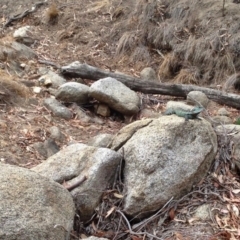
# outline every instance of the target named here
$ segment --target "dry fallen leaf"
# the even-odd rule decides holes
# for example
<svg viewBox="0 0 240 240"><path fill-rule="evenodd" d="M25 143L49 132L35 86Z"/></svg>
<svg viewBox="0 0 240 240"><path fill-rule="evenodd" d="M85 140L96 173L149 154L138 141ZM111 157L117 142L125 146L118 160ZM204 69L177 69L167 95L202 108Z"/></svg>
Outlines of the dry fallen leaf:
<svg viewBox="0 0 240 240"><path fill-rule="evenodd" d="M169 216L172 221L175 217L175 211L173 207L171 210L170 208L169 215Z"/></svg>
<svg viewBox="0 0 240 240"><path fill-rule="evenodd" d="M218 216L218 214L216 214L215 218L217 223L219 227L223 227L222 221L221 220Z"/></svg>
<svg viewBox="0 0 240 240"><path fill-rule="evenodd" d="M183 236L181 236L183 235L177 232L175 232L175 234L176 240L184 240Z"/></svg>
<svg viewBox="0 0 240 240"><path fill-rule="evenodd" d="M231 191L235 194L236 194L240 193L240 189L234 189Z"/></svg>
<svg viewBox="0 0 240 240"><path fill-rule="evenodd" d="M137 236L131 235L131 239L134 240L142 240L144 239Z"/></svg>
<svg viewBox="0 0 240 240"><path fill-rule="evenodd" d="M237 216L238 218L239 214L239 210L237 206L236 205L232 205L232 209L236 217Z"/></svg>
<svg viewBox="0 0 240 240"><path fill-rule="evenodd" d="M116 193L112 194L114 195L114 197L121 199L123 198L123 195Z"/></svg>
<svg viewBox="0 0 240 240"><path fill-rule="evenodd" d="M188 221L188 222L191 226L194 221L198 221L200 219L198 218L190 218Z"/></svg>
<svg viewBox="0 0 240 240"><path fill-rule="evenodd" d="M106 214L105 218L109 217L112 213L112 211L113 213L116 208L115 206L113 207L109 210L107 212L107 216Z"/></svg>

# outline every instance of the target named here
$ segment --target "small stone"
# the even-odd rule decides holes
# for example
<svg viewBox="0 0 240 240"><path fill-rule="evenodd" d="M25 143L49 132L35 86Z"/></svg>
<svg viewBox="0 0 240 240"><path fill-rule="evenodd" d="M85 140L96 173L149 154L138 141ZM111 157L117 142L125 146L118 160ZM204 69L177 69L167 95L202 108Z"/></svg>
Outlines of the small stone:
<svg viewBox="0 0 240 240"><path fill-rule="evenodd" d="M137 113L138 113L140 106L140 99L136 92L132 90L119 81L111 77L107 77L99 80L93 83L90 88L90 96L98 100L99 102L107 104L110 108L115 110L118 112L122 113L124 115L133 115Z"/></svg>
<svg viewBox="0 0 240 240"><path fill-rule="evenodd" d="M192 104L193 105L200 105L204 107L205 108L207 108L209 101L208 97L203 92L199 91L192 91L188 93L187 97L188 103Z"/></svg>
<svg viewBox="0 0 240 240"><path fill-rule="evenodd" d="M59 87L63 84L67 82L66 81L65 79L54 72L50 70L48 70L46 74L45 74L39 78L39 84L44 86L46 87L50 87L50 86L54 88L58 88Z"/></svg>
<svg viewBox="0 0 240 240"><path fill-rule="evenodd" d="M72 108L74 111L77 117L77 119L78 119L83 123L87 124L92 122L92 118L89 116L88 115L83 109L76 104L74 104L73 103Z"/></svg>
<svg viewBox="0 0 240 240"><path fill-rule="evenodd" d="M66 137L65 136L58 127L54 126L50 127L52 128L48 128L50 129L48 130L50 134L50 138L60 142L63 142L64 141Z"/></svg>
<svg viewBox="0 0 240 240"><path fill-rule="evenodd" d="M22 42L24 44L28 45L28 46L34 43L34 39L31 32L31 27L29 26L25 26L23 27L22 27L16 30L15 31L13 35L13 37L17 40L15 41Z"/></svg>
<svg viewBox="0 0 240 240"><path fill-rule="evenodd" d="M194 107L189 105L188 106L185 102L169 101L168 101L166 106L166 110L171 109L175 109L180 108L187 111L189 110L189 111Z"/></svg>
<svg viewBox="0 0 240 240"><path fill-rule="evenodd" d="M76 102L79 104L84 104L88 102L89 100L89 93L90 89L87 85L75 82L68 82L66 83L61 85L58 89L56 93L56 98L62 101L67 102Z"/></svg>
<svg viewBox="0 0 240 240"><path fill-rule="evenodd" d="M41 142L37 142L30 145L30 147L31 147L37 151L43 158L44 156L44 159L47 159L47 152L45 148L43 143Z"/></svg>
<svg viewBox="0 0 240 240"><path fill-rule="evenodd" d="M96 113L97 114L104 117L109 117L111 112L109 107L107 106L109 105L104 104L100 104L97 106Z"/></svg>
<svg viewBox="0 0 240 240"><path fill-rule="evenodd" d="M140 118L157 118L161 116L162 116L162 114L154 111L151 109L145 108L141 110L140 114Z"/></svg>
<svg viewBox="0 0 240 240"><path fill-rule="evenodd" d="M147 67L143 69L140 74L140 78L145 80L158 82L158 79L156 73L153 68L149 67Z"/></svg>
<svg viewBox="0 0 240 240"><path fill-rule="evenodd" d="M53 98L48 98L44 100L44 105L50 110L51 110L54 116L63 118L67 120L70 120L72 118L72 114L70 110L55 99Z"/></svg>
<svg viewBox="0 0 240 240"><path fill-rule="evenodd" d="M33 92L37 94L41 93L42 89L41 87L33 87Z"/></svg>
<svg viewBox="0 0 240 240"><path fill-rule="evenodd" d="M194 216L193 214L193 218L196 218L200 220L209 220L211 219L210 212L210 205L208 204L204 204L200 206L196 209Z"/></svg>
<svg viewBox="0 0 240 240"><path fill-rule="evenodd" d="M39 84L45 86L45 87L49 87L52 86L52 82L51 79L44 77L46 76L41 76L43 77L40 77L38 81L39 81Z"/></svg>
<svg viewBox="0 0 240 240"><path fill-rule="evenodd" d="M211 122L213 126L217 126L223 124L231 124L233 123L232 119L226 116L222 116L224 115L220 116L216 116L212 117L213 122L211 121L209 122Z"/></svg>
<svg viewBox="0 0 240 240"><path fill-rule="evenodd" d="M19 38L29 37L28 36L29 33L28 33L31 29L31 27L29 26L25 26L23 27L22 27L16 30L15 31L13 35L13 37L18 39Z"/></svg>
<svg viewBox="0 0 240 240"><path fill-rule="evenodd" d="M114 135L108 134L100 134L96 136L91 139L88 143L88 145L96 147L106 147L104 148L108 147L108 146L112 140L113 136Z"/></svg>
<svg viewBox="0 0 240 240"><path fill-rule="evenodd" d="M43 145L46 150L47 156L47 158L55 154L60 150L58 146L53 139L48 139L44 141Z"/></svg>
<svg viewBox="0 0 240 240"><path fill-rule="evenodd" d="M220 108L217 113L218 115L223 116L228 116L231 114L224 108Z"/></svg>

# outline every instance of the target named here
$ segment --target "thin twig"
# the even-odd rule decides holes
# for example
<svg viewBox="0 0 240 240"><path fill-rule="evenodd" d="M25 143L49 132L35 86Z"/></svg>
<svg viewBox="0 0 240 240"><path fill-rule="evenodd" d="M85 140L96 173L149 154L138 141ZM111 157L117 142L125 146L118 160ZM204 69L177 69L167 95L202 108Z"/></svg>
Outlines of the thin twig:
<svg viewBox="0 0 240 240"><path fill-rule="evenodd" d="M165 205L155 213L155 214L139 223L134 226L133 225L133 229L135 229L139 227L141 227L137 230L140 230L147 224L152 221L158 216L160 212L162 212L165 207L173 200L173 196L166 204L165 202Z"/></svg>
<svg viewBox="0 0 240 240"><path fill-rule="evenodd" d="M158 237L147 232L136 232L132 231L131 225L130 224L128 220L124 214L124 212L123 214L120 210L116 210L116 212L117 212L123 217L127 224L129 231L130 234L135 235L147 235L154 238L159 240L163 240L162 238L158 238Z"/></svg>
<svg viewBox="0 0 240 240"><path fill-rule="evenodd" d="M70 191L82 184L83 182L87 180L87 178L85 175L84 177L80 179L74 183L73 184L64 186L66 189Z"/></svg>

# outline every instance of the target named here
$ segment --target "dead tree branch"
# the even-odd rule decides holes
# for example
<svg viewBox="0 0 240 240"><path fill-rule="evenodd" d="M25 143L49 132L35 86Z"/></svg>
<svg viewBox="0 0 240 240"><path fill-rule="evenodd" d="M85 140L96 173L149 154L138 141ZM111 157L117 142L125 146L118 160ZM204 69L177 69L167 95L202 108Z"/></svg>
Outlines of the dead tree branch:
<svg viewBox="0 0 240 240"><path fill-rule="evenodd" d="M149 81L145 81L138 78L132 77L128 75L116 73L111 72L104 70L85 64L80 64L79 62L75 62L69 65L61 67L61 71L63 75L66 75L74 77L80 77L85 79L98 80L102 78L111 77L116 79L124 84L133 90L148 94L158 94L175 96L180 97L186 97L189 92L194 91L200 91L206 94L208 98L220 104L221 104L240 109L240 95L228 93L217 90L193 85L175 84L170 84L158 83Z"/></svg>

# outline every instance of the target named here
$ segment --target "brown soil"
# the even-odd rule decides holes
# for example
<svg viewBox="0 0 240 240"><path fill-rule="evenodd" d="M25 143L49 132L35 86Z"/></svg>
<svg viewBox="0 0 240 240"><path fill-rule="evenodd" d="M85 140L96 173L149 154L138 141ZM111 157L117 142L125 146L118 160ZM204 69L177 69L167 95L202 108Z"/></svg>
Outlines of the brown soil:
<svg viewBox="0 0 240 240"><path fill-rule="evenodd" d="M159 78L163 81L172 80L179 83L188 83L202 85L218 84L222 85L227 76L239 71L240 65L239 5L228 1L223 9L222 1L194 1L182 0L177 2L172 0L168 1L140 1L92 0L56 0L53 6L51 2L42 6L35 12L26 17L15 22L0 32L1 37L9 36L19 27L29 25L34 27L34 33L37 37L37 41L32 47L40 59L48 60L61 66L66 65L74 61L84 62L97 67L113 71L118 71L137 76L144 67L151 66L158 72ZM100 133L115 133L125 124L121 120L103 119L104 125L93 124L87 125L76 119L67 121L53 117L49 111L42 106L42 100L50 94L45 93L40 96L32 95L28 98L19 102L18 98L6 99L0 103L0 161L30 168L44 160L40 155L29 146L33 143L43 141L49 137L48 129L52 126L58 126L67 137L65 143L58 143L62 148L70 142L81 142L86 143L88 139ZM7 18L32 7L39 0L1 0L0 13L0 23L4 24ZM37 81L36 72L41 65L36 61L25 63L31 66L30 70L18 79L25 80ZM8 61L0 61L1 68L8 70ZM240 113L236 110L229 109L234 116ZM158 110L163 108L163 104L154 108ZM219 106L215 105L211 108L215 111ZM170 239L184 239L176 237ZM136 237L131 239L141 239ZM186 239L196 239L192 237Z"/></svg>

